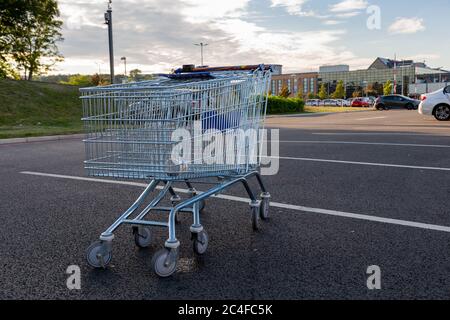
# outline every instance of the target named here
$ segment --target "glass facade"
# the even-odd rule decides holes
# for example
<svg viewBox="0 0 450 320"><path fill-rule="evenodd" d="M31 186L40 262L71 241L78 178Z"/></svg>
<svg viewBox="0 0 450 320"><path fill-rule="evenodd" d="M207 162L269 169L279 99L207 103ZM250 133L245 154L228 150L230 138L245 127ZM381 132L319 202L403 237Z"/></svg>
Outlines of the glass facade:
<svg viewBox="0 0 450 320"><path fill-rule="evenodd" d="M397 68L396 72L395 69L376 69L358 70L346 72L330 72L320 73L319 78L319 82L327 84L335 84L341 80L348 86L363 86L368 83L378 83L382 84L387 82L389 80L393 82L395 76L397 79L397 84L402 84L403 80L406 83L415 79L415 67L412 66Z"/></svg>

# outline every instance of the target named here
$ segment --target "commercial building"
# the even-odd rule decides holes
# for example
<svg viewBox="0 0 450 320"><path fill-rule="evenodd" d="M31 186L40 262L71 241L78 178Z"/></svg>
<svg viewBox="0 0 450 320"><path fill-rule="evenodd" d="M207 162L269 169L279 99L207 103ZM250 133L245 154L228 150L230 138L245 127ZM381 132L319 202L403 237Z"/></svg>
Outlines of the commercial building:
<svg viewBox="0 0 450 320"><path fill-rule="evenodd" d="M367 69L351 71L349 67L345 65L329 66L320 67L319 78L318 77L319 85L325 84L328 92L333 93L338 82L343 81L346 88L347 96L351 96L355 90L364 92L369 85L378 84L384 84L389 80L395 85L394 92L405 95L425 93L428 87L436 87L436 85L428 86L427 84L434 83L432 84L440 83L443 88L450 78L450 72L445 70L435 69L430 68L424 63L418 63L411 60L394 60L383 58L377 58ZM423 86L416 86L416 84L426 84Z"/></svg>
<svg viewBox="0 0 450 320"><path fill-rule="evenodd" d="M319 73L315 72L309 72L307 73L295 73L287 74L273 75L270 90L273 95L279 95L284 87L288 89L291 97L296 97L300 95L305 98L311 93L316 95L318 91L318 81Z"/></svg>

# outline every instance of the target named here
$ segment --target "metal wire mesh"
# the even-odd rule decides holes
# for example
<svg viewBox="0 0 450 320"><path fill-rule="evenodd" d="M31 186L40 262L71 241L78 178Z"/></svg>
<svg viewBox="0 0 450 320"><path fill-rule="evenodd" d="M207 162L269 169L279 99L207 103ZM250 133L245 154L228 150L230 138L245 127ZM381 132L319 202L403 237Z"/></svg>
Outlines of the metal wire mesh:
<svg viewBox="0 0 450 320"><path fill-rule="evenodd" d="M203 152L207 144L217 138L219 133L234 134L251 130L258 131L263 125L266 112L268 86L270 82L270 72L259 71L252 73L227 73L213 74L214 79L199 81L180 81L164 78L143 82L81 89L83 109L83 120L86 132L85 146L86 150L85 168L90 176L138 179L178 180L217 176L243 174L259 167L259 157L254 161L250 152L255 142L245 137L243 144L233 142L226 144L224 138L208 156ZM190 138L187 144L193 146L183 153L183 161L174 161L174 149L181 142L173 139L174 132L180 129ZM216 158L219 153L225 155L222 160ZM260 142L258 133L256 143Z"/></svg>

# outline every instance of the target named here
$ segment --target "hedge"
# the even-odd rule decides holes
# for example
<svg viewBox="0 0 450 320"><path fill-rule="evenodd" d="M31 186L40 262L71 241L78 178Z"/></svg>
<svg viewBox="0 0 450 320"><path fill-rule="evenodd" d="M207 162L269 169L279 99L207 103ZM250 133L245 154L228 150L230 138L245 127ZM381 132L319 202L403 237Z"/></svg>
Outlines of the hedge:
<svg viewBox="0 0 450 320"><path fill-rule="evenodd" d="M270 114L296 113L300 113L304 111L304 106L305 104L303 100L298 98L285 98L277 96L268 96L268 104L267 113Z"/></svg>

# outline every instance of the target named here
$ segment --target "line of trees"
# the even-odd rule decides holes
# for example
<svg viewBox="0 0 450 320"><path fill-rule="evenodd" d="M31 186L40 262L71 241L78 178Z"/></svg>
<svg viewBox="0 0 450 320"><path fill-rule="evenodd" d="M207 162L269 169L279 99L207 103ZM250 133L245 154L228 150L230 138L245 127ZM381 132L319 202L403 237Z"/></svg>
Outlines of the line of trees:
<svg viewBox="0 0 450 320"><path fill-rule="evenodd" d="M354 88L352 95L354 97L360 97L365 95L372 96L388 95L392 94L393 90L393 84L389 79L386 83L382 84L377 82L375 83L368 84L366 88L358 86ZM334 92L329 95L329 89L325 83L322 83L319 89L318 98L322 100L330 98L335 99L345 99L347 96L347 90L345 86L343 81L338 81Z"/></svg>
<svg viewBox="0 0 450 320"><path fill-rule="evenodd" d="M56 0L0 0L0 77L20 78L20 73L23 73L23 78L30 80L36 75L48 72L56 63L64 60L58 49L57 43L63 41L61 30L63 22L59 19L60 14Z"/></svg>

